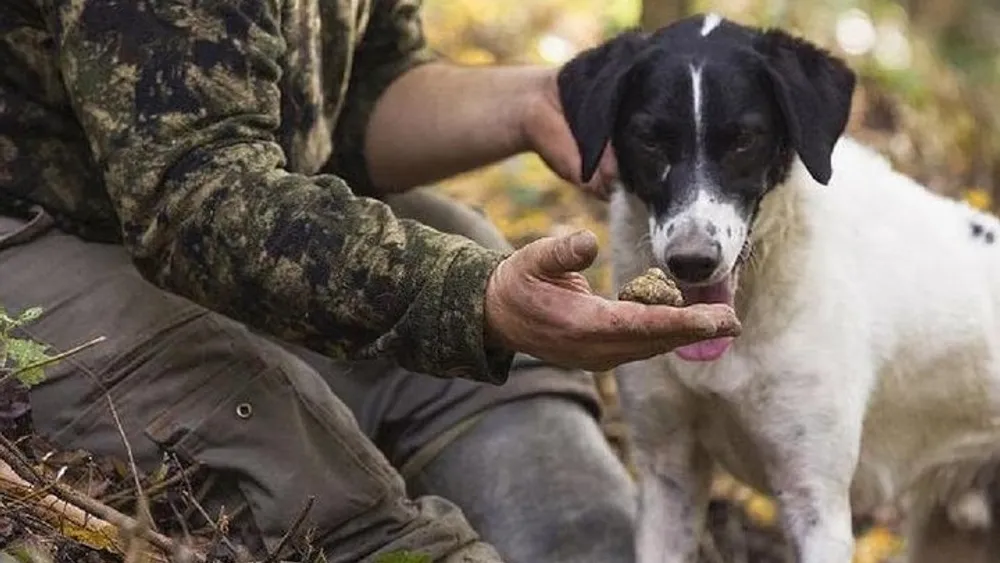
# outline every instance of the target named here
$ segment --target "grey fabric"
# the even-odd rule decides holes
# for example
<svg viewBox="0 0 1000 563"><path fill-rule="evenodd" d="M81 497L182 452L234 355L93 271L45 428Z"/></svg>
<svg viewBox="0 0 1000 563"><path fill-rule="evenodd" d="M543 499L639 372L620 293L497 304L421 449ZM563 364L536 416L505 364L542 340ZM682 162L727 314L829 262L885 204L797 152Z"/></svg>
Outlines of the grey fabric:
<svg viewBox="0 0 1000 563"><path fill-rule="evenodd" d="M439 455L407 483L412 495L440 494L459 505L474 528L493 543L506 563L564 562L585 563L624 563L634 561L633 530L636 507L634 487L625 469L605 443L600 426L576 403L555 395L522 400L494 407L484 414L471 429L444 448Z"/></svg>

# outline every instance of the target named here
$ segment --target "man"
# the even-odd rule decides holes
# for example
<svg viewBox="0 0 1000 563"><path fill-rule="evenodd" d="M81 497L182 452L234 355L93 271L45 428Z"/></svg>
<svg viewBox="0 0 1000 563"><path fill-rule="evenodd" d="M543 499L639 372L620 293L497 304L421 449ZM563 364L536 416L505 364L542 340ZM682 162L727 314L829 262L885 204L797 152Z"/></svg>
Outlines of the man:
<svg viewBox="0 0 1000 563"><path fill-rule="evenodd" d="M632 489L597 427L598 402L585 369L603 369L739 330L732 311L721 306L678 309L609 301L591 294L580 272L596 255L596 240L589 233L539 241L515 252L482 217L415 187L525 151L536 151L564 178L576 182L579 159L560 112L553 68L460 68L435 59L423 42L418 0L9 0L0 6L0 253L0 299L9 310L39 305L46 310L31 335L62 350L96 333L109 339L52 369L31 397L36 427L62 445L120 457L125 452L104 397L110 395L140 467L155 467L164 451L205 466L214 479L200 492L211 515L224 509L258 555L274 549L312 495L304 527L329 561L376 561L379 555L402 549L428 554L435 561L610 562L631 560Z"/></svg>

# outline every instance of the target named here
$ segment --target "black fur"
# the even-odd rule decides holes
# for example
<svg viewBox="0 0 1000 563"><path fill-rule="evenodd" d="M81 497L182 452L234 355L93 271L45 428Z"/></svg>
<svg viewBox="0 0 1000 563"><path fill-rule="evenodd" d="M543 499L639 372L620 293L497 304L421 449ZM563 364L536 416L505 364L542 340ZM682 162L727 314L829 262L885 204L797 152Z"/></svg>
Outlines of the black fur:
<svg viewBox="0 0 1000 563"><path fill-rule="evenodd" d="M558 76L561 101L570 128L582 157L582 176L586 182L592 177L596 170L615 121L622 93L630 84L629 78L631 71L639 59L639 54L648 44L647 36L639 31L630 30L621 34L614 39L582 53L564 66Z"/></svg>
<svg viewBox="0 0 1000 563"><path fill-rule="evenodd" d="M777 30L771 30L759 35L754 48L764 56L777 98L784 114L787 130L803 163L816 180L825 185L831 178L830 155L837 140L846 128L857 78L845 63L810 43Z"/></svg>

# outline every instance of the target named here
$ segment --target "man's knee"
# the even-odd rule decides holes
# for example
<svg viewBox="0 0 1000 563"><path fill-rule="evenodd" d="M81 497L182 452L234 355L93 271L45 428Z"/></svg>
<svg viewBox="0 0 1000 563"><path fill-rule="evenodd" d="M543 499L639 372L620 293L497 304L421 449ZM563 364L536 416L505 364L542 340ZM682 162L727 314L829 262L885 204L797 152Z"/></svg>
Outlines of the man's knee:
<svg viewBox="0 0 1000 563"><path fill-rule="evenodd" d="M417 188L407 192L388 196L386 202L398 217L415 220L442 232L461 235L489 248L504 251L512 249L511 245L500 231L489 220L466 205L436 192L430 188Z"/></svg>
<svg viewBox="0 0 1000 563"><path fill-rule="evenodd" d="M632 542L636 506L634 486L625 468L607 442L593 413L578 401L557 395L542 395L517 399L488 409L463 434L452 441L409 482L412 491L445 495L460 505L476 528L510 563L534 561L624 563L632 561ZM506 468L496 468L495 459L502 459Z"/></svg>
<svg viewBox="0 0 1000 563"><path fill-rule="evenodd" d="M508 381L500 386L466 380L444 379L398 370L364 395L366 400L362 412L369 408L375 412L360 414L361 418L379 421L370 433L405 477L415 473L445 447L473 427L479 417L501 405L529 400L536 397L558 397L571 402L595 423L602 413L600 397L593 376L586 372L553 367L539 360L519 354L515 359ZM339 381L333 381L334 390L343 385Z"/></svg>

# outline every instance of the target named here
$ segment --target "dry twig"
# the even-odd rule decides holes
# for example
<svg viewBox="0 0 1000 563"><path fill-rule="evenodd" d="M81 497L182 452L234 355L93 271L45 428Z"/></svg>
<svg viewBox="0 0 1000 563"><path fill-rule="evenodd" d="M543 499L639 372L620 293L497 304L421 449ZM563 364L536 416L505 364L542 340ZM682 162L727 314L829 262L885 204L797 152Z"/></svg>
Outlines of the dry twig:
<svg viewBox="0 0 1000 563"><path fill-rule="evenodd" d="M292 525L281 539L279 543L270 555L265 559L263 563L277 563L280 555L292 537L294 537L303 523L309 511L311 510L315 500L315 496L310 496L302 510Z"/></svg>
<svg viewBox="0 0 1000 563"><path fill-rule="evenodd" d="M135 520L63 484L52 482L47 485L51 493L25 505L35 516L51 524L62 533L95 549L101 549L124 555L127 549L122 532L128 530L141 530L141 525ZM36 487L20 475L6 459L19 457L5 448L0 448L0 456L4 457L0 465L0 491L16 499L37 493ZM164 555L176 552L178 548L173 540L149 529L142 534L154 547ZM194 552L193 557L197 563L205 563L206 557ZM166 562L166 556L155 560ZM22 467L27 464L14 463Z"/></svg>

